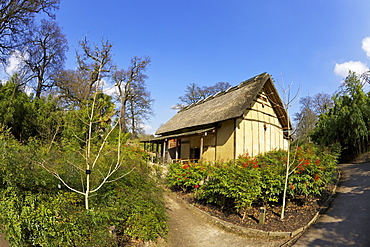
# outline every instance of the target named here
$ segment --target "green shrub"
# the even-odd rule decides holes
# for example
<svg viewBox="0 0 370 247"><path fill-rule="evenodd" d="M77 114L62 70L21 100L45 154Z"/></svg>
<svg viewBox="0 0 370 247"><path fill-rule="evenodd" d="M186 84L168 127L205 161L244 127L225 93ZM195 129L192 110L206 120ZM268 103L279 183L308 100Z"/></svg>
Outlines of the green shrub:
<svg viewBox="0 0 370 247"><path fill-rule="evenodd" d="M267 204L273 202L278 202L283 192L284 184L285 161L287 153L282 150L275 150L277 151L272 151L265 154L257 156L256 159L259 163L261 167L261 181L260 183L261 187L261 191L260 198L255 202L259 202L263 204Z"/></svg>
<svg viewBox="0 0 370 247"><path fill-rule="evenodd" d="M267 204L279 202L283 196L285 174L287 159L287 152L282 150L276 150L252 158L247 154L239 157L237 160L223 164L170 164L169 173L167 177L168 185L173 188L180 188L184 191L193 191L196 198L204 200L209 203L214 203L224 207L226 202L231 203L236 210L243 209L249 207L254 203L263 204ZM290 161L291 165L289 178L288 195L291 200L299 196L310 196L319 195L322 191L333 179L338 157L338 153L311 144L300 147L292 148Z"/></svg>
<svg viewBox="0 0 370 247"><path fill-rule="evenodd" d="M174 188L181 188L184 192L199 188L201 184L203 184L205 179L207 175L208 165L200 163L188 163L184 164L176 163L172 163L169 167L169 172L167 176L167 186Z"/></svg>
<svg viewBox="0 0 370 247"><path fill-rule="evenodd" d="M28 193L22 196L9 196L8 193L1 204L1 208L7 210L2 219L6 235L12 245L17 246L112 246L114 239L108 233L108 221L101 215L105 212L98 212L81 210L80 200L74 193L62 192L54 195L46 194L34 194Z"/></svg>
<svg viewBox="0 0 370 247"><path fill-rule="evenodd" d="M167 230L166 217L162 191L151 177L150 171L142 156L146 154L137 148L132 152L132 147L122 146L125 165L122 169L128 170L135 165L134 170L124 178L108 184L91 197L91 210L84 210L84 197L71 191L64 187L59 187L60 182L37 164L36 160L43 158L52 159L56 162L63 161L62 157L68 153L71 159L73 154L64 150L55 153L51 151L47 156L43 156L41 151L46 149L36 142L31 142L27 145L22 145L10 137L0 134L0 222L7 238L13 246L115 246L121 237L145 240L155 240L159 237L165 237ZM118 237L114 238L107 230L113 225L117 229ZM79 184L80 176L71 175L68 179L71 183ZM66 170L66 173L76 171ZM55 167L61 164L55 163Z"/></svg>
<svg viewBox="0 0 370 247"><path fill-rule="evenodd" d="M251 204L261 195L260 174L260 169L257 164L253 165L242 165L232 162L215 165L211 167L206 182L199 189L196 193L197 199L204 199L208 202L218 204L223 207L225 203L225 199L231 199L235 205L236 210L247 208L251 206Z"/></svg>
<svg viewBox="0 0 370 247"><path fill-rule="evenodd" d="M306 196L315 195L320 195L325 186L332 182L334 177L334 174L339 154L328 150L327 148L319 148L313 144L300 147L296 147L293 152L295 158L294 169L289 178L289 189L288 191L291 197L301 194Z"/></svg>

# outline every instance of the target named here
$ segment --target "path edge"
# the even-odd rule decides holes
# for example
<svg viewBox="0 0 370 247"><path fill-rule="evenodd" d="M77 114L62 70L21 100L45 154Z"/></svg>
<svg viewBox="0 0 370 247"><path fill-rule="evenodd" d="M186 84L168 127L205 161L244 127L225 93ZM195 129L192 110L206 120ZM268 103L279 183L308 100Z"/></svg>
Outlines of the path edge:
<svg viewBox="0 0 370 247"><path fill-rule="evenodd" d="M198 208L193 204L187 202L181 198L176 196L176 198L182 201L186 205L201 216L214 225L215 225L226 231L239 235L250 237L265 237L277 239L286 239L288 240L279 246L284 247L292 246L299 238L311 225L317 221L318 217L328 209L336 193L339 182L341 178L341 174L339 170L337 170L337 179L331 194L314 216L305 226L301 227L294 231L290 232L276 232L259 230L251 228L244 227L236 225L213 216L202 210Z"/></svg>

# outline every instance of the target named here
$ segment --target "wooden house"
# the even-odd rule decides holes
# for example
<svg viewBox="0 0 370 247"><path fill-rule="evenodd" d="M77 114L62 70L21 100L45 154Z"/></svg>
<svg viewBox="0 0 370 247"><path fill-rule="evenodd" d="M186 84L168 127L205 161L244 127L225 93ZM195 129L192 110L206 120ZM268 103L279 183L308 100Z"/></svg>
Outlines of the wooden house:
<svg viewBox="0 0 370 247"><path fill-rule="evenodd" d="M219 161L226 161L238 158L239 155L247 154L254 156L271 150L287 148L287 131L290 126L290 122L280 97L269 74L263 73L226 90L190 105L184 108L158 129L156 133L157 137L151 141L162 145L161 154L167 161L180 160L196 160L201 159L208 162Z"/></svg>

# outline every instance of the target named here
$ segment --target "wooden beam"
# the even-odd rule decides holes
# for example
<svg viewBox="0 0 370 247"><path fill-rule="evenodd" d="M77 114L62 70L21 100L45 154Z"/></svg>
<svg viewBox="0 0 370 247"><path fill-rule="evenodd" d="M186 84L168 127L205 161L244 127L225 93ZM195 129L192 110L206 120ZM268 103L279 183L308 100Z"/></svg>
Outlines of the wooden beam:
<svg viewBox="0 0 370 247"><path fill-rule="evenodd" d="M163 163L165 163L165 159L166 147L166 140L164 140L162 146L162 155Z"/></svg>
<svg viewBox="0 0 370 247"><path fill-rule="evenodd" d="M175 158L176 160L179 159L179 139L176 139L176 149Z"/></svg>
<svg viewBox="0 0 370 247"><path fill-rule="evenodd" d="M203 151L204 140L203 135L200 137L200 159L202 159Z"/></svg>

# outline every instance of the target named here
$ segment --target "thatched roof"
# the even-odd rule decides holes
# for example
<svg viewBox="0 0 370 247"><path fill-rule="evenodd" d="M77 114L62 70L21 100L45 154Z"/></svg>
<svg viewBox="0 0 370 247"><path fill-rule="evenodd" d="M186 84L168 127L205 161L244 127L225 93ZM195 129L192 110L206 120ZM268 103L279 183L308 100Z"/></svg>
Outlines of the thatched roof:
<svg viewBox="0 0 370 247"><path fill-rule="evenodd" d="M281 100L269 74L264 73L240 83L238 86L233 87L190 105L181 110L166 123L157 130L156 134L164 136L176 134L192 128L202 128L223 121L230 119L241 117L246 109L250 108L258 94L264 88L273 104L273 107L283 127L287 129L288 123L286 111L283 109Z"/></svg>

